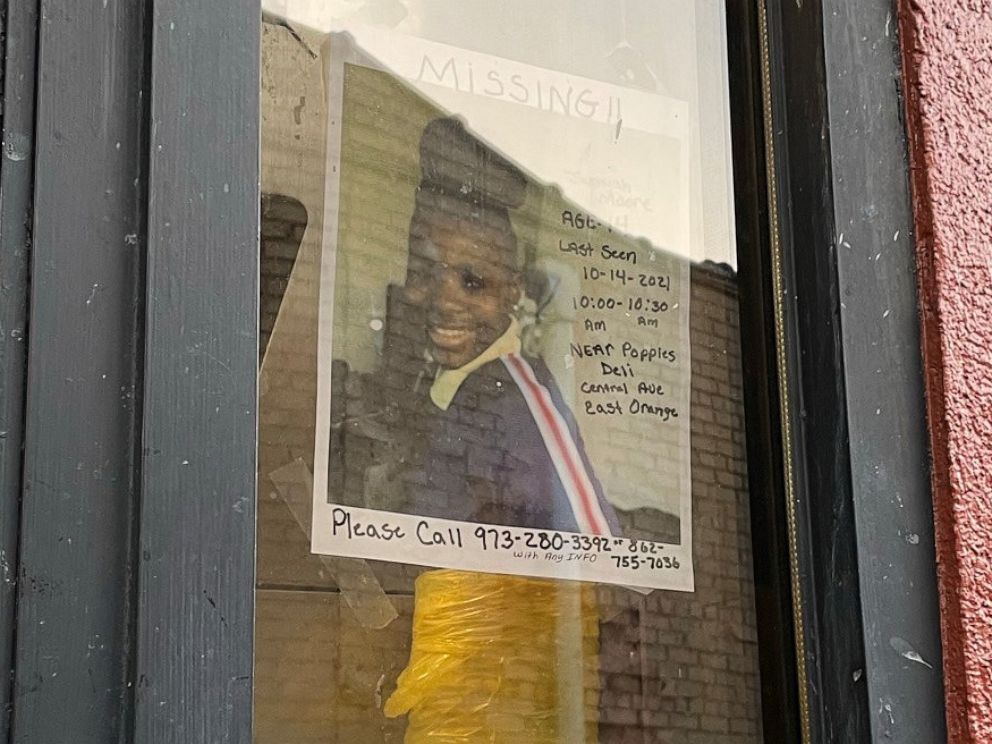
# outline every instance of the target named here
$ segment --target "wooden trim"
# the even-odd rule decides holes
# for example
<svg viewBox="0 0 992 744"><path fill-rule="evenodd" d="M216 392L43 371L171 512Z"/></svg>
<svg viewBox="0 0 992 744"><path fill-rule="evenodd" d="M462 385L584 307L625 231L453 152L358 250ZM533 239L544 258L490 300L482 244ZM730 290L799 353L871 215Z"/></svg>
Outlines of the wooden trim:
<svg viewBox="0 0 992 744"><path fill-rule="evenodd" d="M152 25L152 78L144 412L135 742L142 744L224 741L251 742L255 533L256 397L258 345L260 15L257 0L156 0Z"/></svg>
<svg viewBox="0 0 992 744"><path fill-rule="evenodd" d="M0 21L4 26L3 70L2 141L17 149L3 158L0 168L0 273L4 286L0 294L0 670L12 670L0 675L0 741L8 741L12 694L20 511L28 330L29 259L31 234L30 223L33 193L35 90L38 3L30 1L10 3L4 0L0 4Z"/></svg>
<svg viewBox="0 0 992 744"><path fill-rule="evenodd" d="M738 283L742 348L749 350L742 356L747 437L749 491L750 495L759 658L761 663L763 731L767 741L800 742L806 717L803 713L804 672L798 667L803 653L797 654L794 595L791 524L780 411L780 395L772 266L775 221L770 218L769 182L775 178L774 161L768 157L766 142L766 93L767 51L762 32L765 23L759 2L745 0L728 4L731 88L738 254Z"/></svg>
<svg viewBox="0 0 992 744"><path fill-rule="evenodd" d="M73 0L42 0L37 33L37 78L28 361L12 742L64 742L68 731L75 742L123 741L130 707L128 658L131 642L132 529L136 495L135 452L140 411L135 397L141 348L135 320L140 306L141 240L145 199L140 185L145 147L140 102L144 85L144 3L110 0L100 13ZM22 154L14 139L5 139L5 149ZM8 150L4 164L5 179L12 157Z"/></svg>
<svg viewBox="0 0 992 744"><path fill-rule="evenodd" d="M806 742L868 742L890 738L922 744L943 739L943 723L931 506L925 451L926 434L914 286L905 137L899 111L898 62L889 0L824 0L764 5L767 18L766 131L770 155L774 298L782 447L793 527L791 536L800 684L806 687ZM914 653L925 653L926 664L912 663Z"/></svg>

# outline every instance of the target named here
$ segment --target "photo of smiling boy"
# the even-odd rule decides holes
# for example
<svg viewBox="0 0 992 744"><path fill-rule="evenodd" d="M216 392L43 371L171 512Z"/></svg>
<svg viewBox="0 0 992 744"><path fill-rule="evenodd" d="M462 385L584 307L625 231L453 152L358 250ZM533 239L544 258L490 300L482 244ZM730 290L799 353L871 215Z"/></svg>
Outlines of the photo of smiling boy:
<svg viewBox="0 0 992 744"><path fill-rule="evenodd" d="M523 353L520 311L528 297L525 287L536 282L523 264L509 211L523 205L528 181L520 170L469 133L458 119L445 117L429 122L420 140L420 178L409 230L406 274L403 286L391 288L380 373L362 376L332 426L331 469L343 477L330 480L329 501L469 522L606 535L619 533L617 520L590 463L574 418L542 358ZM357 466L363 469L360 498L335 490ZM335 366L338 377L348 374L342 365ZM340 379L334 388L345 391Z"/></svg>

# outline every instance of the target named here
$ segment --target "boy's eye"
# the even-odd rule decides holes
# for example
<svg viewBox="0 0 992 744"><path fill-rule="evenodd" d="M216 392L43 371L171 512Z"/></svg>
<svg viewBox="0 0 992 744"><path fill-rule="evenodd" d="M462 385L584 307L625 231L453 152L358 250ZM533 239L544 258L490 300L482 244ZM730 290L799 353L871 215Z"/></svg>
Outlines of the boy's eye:
<svg viewBox="0 0 992 744"><path fill-rule="evenodd" d="M473 272L468 270L463 270L462 275L462 279L463 285L467 290L478 291L485 288L485 280Z"/></svg>

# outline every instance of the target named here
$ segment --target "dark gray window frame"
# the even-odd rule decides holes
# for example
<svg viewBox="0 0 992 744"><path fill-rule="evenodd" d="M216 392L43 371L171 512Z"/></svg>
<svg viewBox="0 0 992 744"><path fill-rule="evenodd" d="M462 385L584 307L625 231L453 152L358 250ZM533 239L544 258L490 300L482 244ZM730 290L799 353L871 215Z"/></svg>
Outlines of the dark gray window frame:
<svg viewBox="0 0 992 744"><path fill-rule="evenodd" d="M771 234L767 284L759 291L766 300L765 346L779 353L767 366L778 369L764 395L777 426L782 462L774 478L752 480L752 490L778 480L791 516L790 541L801 736L810 743L898 742L929 744L946 738L929 458L921 357L907 142L904 122L896 3L892 0L809 0L781 3L759 0L765 98L765 139Z"/></svg>
<svg viewBox="0 0 992 744"><path fill-rule="evenodd" d="M29 310L16 637L11 742L67 741L73 725L84 740L113 741L129 709L127 650L131 640L133 554L130 537L135 506L136 426L140 413L137 311L140 305L138 276L142 241L132 244L126 236L141 236L141 168L142 134L139 97L144 69L142 47L126 37L143 28L140 4L122 4L99 15L67 2L10 3L11 12L36 7L37 28L21 30L37 38Z"/></svg>
<svg viewBox="0 0 992 744"><path fill-rule="evenodd" d="M0 310L6 336L0 344L2 458L0 476L0 547L6 552L18 543L16 597L7 582L0 593L0 643L13 658L12 687L0 686L6 715L0 719L0 742L249 742L251 727L256 409L259 135L259 10L251 0L20 0L4 4L7 25L0 247L5 289ZM10 336L29 317L25 337Z"/></svg>
<svg viewBox="0 0 992 744"><path fill-rule="evenodd" d="M3 150L0 154L0 672L0 741L8 741L13 675L7 671L13 669L18 553L18 544L27 352L27 320L31 209L33 181L33 151L37 10L33 3L13 3L3 0L0 4L0 22L4 42L0 68L3 72L2 134Z"/></svg>
<svg viewBox="0 0 992 744"><path fill-rule="evenodd" d="M0 175L0 545L9 563L0 566L0 657L13 659L13 686L0 681L2 742L250 742L254 558L257 330L259 14L255 0L0 0L4 31L3 153ZM750 449L752 492L773 495L754 518L776 535L775 552L755 562L767 590L763 645L782 643L797 604L802 606L799 654L763 654L762 673L780 699L804 701L797 731L778 721L790 739L805 730L812 742L939 741L943 731L939 636L904 133L901 115L895 12L893 0L808 0L798 3L731 0L732 17L742 19L753 67L745 83L771 107L734 131L775 157L755 160L742 185L770 183L774 199L748 198L763 224L741 238L774 251L756 255L754 283L743 290L749 347L765 351L753 368L767 385L749 400L749 438L773 449ZM16 554L16 589L4 572ZM905 655L908 646L929 663L929 669ZM882 359L895 377L877 377Z"/></svg>
<svg viewBox="0 0 992 744"><path fill-rule="evenodd" d="M255 550L260 170L260 11L257 0L155 0L152 20L150 144L143 440L138 592L136 742L251 741Z"/></svg>

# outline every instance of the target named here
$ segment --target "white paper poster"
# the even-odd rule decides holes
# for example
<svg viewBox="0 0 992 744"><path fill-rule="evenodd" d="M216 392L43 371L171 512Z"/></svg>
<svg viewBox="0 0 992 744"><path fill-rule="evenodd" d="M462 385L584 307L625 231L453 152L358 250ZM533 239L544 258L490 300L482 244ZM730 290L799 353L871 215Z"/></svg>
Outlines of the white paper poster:
<svg viewBox="0 0 992 744"><path fill-rule="evenodd" d="M328 91L327 166L321 268L312 550L318 553L478 571L593 581L688 591L693 590L689 422L690 412L689 278L691 246L688 106L680 101L395 34L354 28L350 34L332 34L324 49Z"/></svg>

